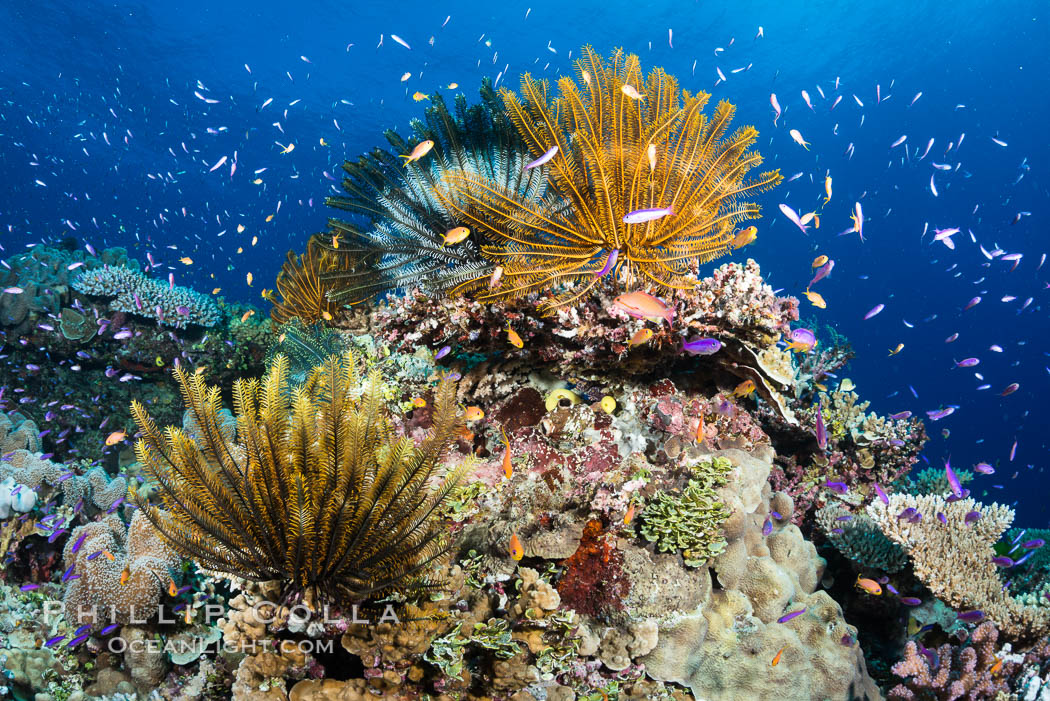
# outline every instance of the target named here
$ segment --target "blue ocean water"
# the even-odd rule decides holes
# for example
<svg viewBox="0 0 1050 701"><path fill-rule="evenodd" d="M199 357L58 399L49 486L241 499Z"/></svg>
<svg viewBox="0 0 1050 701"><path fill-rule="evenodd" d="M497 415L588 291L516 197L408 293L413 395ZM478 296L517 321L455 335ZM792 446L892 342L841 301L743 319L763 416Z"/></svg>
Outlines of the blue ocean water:
<svg viewBox="0 0 1050 701"><path fill-rule="evenodd" d="M374 3L34 2L14 0L0 4L0 169L0 240L6 257L32 244L74 236L82 243L125 246L140 260L150 251L179 283L258 303L290 249L302 250L308 235L326 228L325 195L335 193L340 163L382 143L384 128L403 129L426 105L412 98L455 82L471 97L483 75L514 89L522 72L553 78L569 69L572 55L587 43L604 53L617 45L640 55L645 67L663 66L689 90L706 90L738 105L737 124L756 124L767 163L799 178L764 195L758 242L734 257L754 256L773 285L801 297L817 254L836 260L834 274L817 288L829 304L822 311L802 301L804 318L833 326L848 337L858 353L847 373L880 413L959 407L952 416L933 424L925 455L934 466L991 462L999 471L978 481L975 494L1018 504L1020 525L1045 526L1045 394L1050 381L1047 315L1046 229L1050 41L1045 4L1034 2L989 3L675 2ZM778 212L780 202L802 212L820 208L828 172L835 190L817 228L805 236ZM863 203L865 243L847 231L855 201ZM955 251L932 241L933 230L958 227ZM969 235L987 251L1024 254L1019 264L987 259ZM976 368L953 370L954 360L980 358ZM811 144L806 151L789 138L794 128ZM785 111L774 127L771 92ZM886 309L868 321L862 317L878 303ZM999 393L1015 381L1021 388L1005 398ZM962 311L975 295L982 303Z"/></svg>

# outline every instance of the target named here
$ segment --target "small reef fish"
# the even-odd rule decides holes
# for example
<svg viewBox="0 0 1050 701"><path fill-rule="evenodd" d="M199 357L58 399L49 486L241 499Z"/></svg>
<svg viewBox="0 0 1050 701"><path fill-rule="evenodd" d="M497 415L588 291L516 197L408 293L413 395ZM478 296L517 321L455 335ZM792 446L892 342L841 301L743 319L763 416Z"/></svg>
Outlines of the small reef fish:
<svg viewBox="0 0 1050 701"><path fill-rule="evenodd" d="M828 442L828 437L822 413L822 401L818 401L817 410L815 420L815 435L819 449L822 451L826 450Z"/></svg>
<svg viewBox="0 0 1050 701"><path fill-rule="evenodd" d="M739 384L733 391L733 395L737 397L745 397L750 395L755 392L756 388L754 381L749 379Z"/></svg>
<svg viewBox="0 0 1050 701"><path fill-rule="evenodd" d="M470 229L467 227L461 226L448 230L443 237L443 246L445 246L457 244L467 239L470 234Z"/></svg>
<svg viewBox="0 0 1050 701"><path fill-rule="evenodd" d="M424 100L430 100L430 95L417 91L412 95L414 101L418 102Z"/></svg>
<svg viewBox="0 0 1050 701"><path fill-rule="evenodd" d="M404 165L406 168L409 164L419 160L431 151L434 146L434 141L428 139L417 144L413 149L410 154L398 156L406 159Z"/></svg>
<svg viewBox="0 0 1050 701"><path fill-rule="evenodd" d="M722 344L718 339L702 337L691 341L683 341L683 350L690 355L712 355L718 352L722 348Z"/></svg>
<svg viewBox="0 0 1050 701"><path fill-rule="evenodd" d="M885 306L884 304L878 304L865 314L863 318L864 320L868 320L879 314L880 312L884 310Z"/></svg>
<svg viewBox="0 0 1050 701"><path fill-rule="evenodd" d="M669 326L673 325L674 310L658 298L648 293L640 291L635 291L620 295L613 301L613 307L622 311L635 318L642 318L655 321L665 320Z"/></svg>
<svg viewBox="0 0 1050 701"><path fill-rule="evenodd" d="M538 158L525 165L524 170L529 170L543 165L552 160L559 150L559 146L555 145Z"/></svg>
<svg viewBox="0 0 1050 701"><path fill-rule="evenodd" d="M624 215L622 221L626 224L634 224L643 223L669 216L673 216L674 212L672 207L664 208L648 208L631 211Z"/></svg>
<svg viewBox="0 0 1050 701"><path fill-rule="evenodd" d="M629 346L641 345L647 342L652 338L654 334L652 330L647 328L642 328L634 333L629 341Z"/></svg>
<svg viewBox="0 0 1050 701"><path fill-rule="evenodd" d="M623 522L625 526L629 525L633 519L636 511L636 504L632 501L629 506L626 512L624 517Z"/></svg>
<svg viewBox="0 0 1050 701"><path fill-rule="evenodd" d="M605 262L600 270L595 272L596 278L601 278L610 272L615 265L618 258L619 249L613 249L607 256Z"/></svg>
<svg viewBox="0 0 1050 701"><path fill-rule="evenodd" d="M826 264L829 260L828 256L824 255L821 255L814 259L811 265L812 268L818 268Z"/></svg>
<svg viewBox="0 0 1050 701"><path fill-rule="evenodd" d="M872 595L882 595L882 586L876 581L869 578L864 578L858 575L855 585Z"/></svg>
<svg viewBox="0 0 1050 701"><path fill-rule="evenodd" d="M757 237L757 226L751 226L740 230L736 235L731 245L735 249L741 248L755 241Z"/></svg>
<svg viewBox="0 0 1050 701"><path fill-rule="evenodd" d="M792 329L786 349L795 352L807 352L817 345L817 341L815 335L811 330L803 328Z"/></svg>
<svg viewBox="0 0 1050 701"><path fill-rule="evenodd" d="M777 623L785 623L803 614L807 611L807 608L803 608L801 609L784 615L778 618Z"/></svg>
<svg viewBox="0 0 1050 701"><path fill-rule="evenodd" d="M484 418L485 415L483 410L476 406L470 406L466 408L464 416L467 421L478 421Z"/></svg>
<svg viewBox="0 0 1050 701"><path fill-rule="evenodd" d="M519 561L524 557L524 552L522 544L517 534L512 534L509 542L508 551L511 557L515 561Z"/></svg>
<svg viewBox="0 0 1050 701"><path fill-rule="evenodd" d="M516 331L515 331L508 325L507 329L507 333L508 341L511 345L517 348L523 348L524 344L523 340Z"/></svg>
<svg viewBox="0 0 1050 701"><path fill-rule="evenodd" d="M787 204L781 203L779 206L780 211L805 234L808 235L808 226L802 222L798 214Z"/></svg>
<svg viewBox="0 0 1050 701"><path fill-rule="evenodd" d="M645 101L645 96L641 95L634 87L629 84L624 84L621 88L622 93L634 100Z"/></svg>
<svg viewBox="0 0 1050 701"><path fill-rule="evenodd" d="M818 268L813 279L807 284L807 289L816 283L828 276L829 276L833 269L835 264L834 260L829 259L829 260Z"/></svg>
<svg viewBox="0 0 1050 701"><path fill-rule="evenodd" d="M785 649L788 646L784 646L777 651L771 662L771 666L773 667L777 666L781 659L782 654Z"/></svg>
<svg viewBox="0 0 1050 701"><path fill-rule="evenodd" d="M963 494L963 489L958 477L950 465L950 460L946 460L945 467L945 476L953 495L957 498L962 498Z"/></svg>
<svg viewBox="0 0 1050 701"><path fill-rule="evenodd" d="M826 196L823 204L825 205L829 203L832 196L832 178L829 174L825 179L825 188Z"/></svg>
<svg viewBox="0 0 1050 701"><path fill-rule="evenodd" d="M809 150L810 144L804 140L800 132L796 129L790 129L789 134L794 141L801 146L807 150Z"/></svg>
<svg viewBox="0 0 1050 701"><path fill-rule="evenodd" d="M822 296L818 293L807 290L804 294L814 307L825 309L827 306L826 302Z"/></svg>
<svg viewBox="0 0 1050 701"><path fill-rule="evenodd" d="M854 213L850 215L853 222L852 232L858 233L861 242L864 242L863 229L863 223L864 219L863 214L862 207L859 201L855 203Z"/></svg>
<svg viewBox="0 0 1050 701"><path fill-rule="evenodd" d="M126 431L115 431L108 435L105 441L106 446L112 446L125 440L126 436Z"/></svg>
<svg viewBox="0 0 1050 701"><path fill-rule="evenodd" d="M894 348L889 350L889 356L893 356L901 352L904 347L904 343L900 343Z"/></svg>
<svg viewBox="0 0 1050 701"><path fill-rule="evenodd" d="M510 479L513 475L512 456L510 444L503 427L501 425L501 433L503 442L505 446L505 451L502 463L502 465L506 479Z"/></svg>

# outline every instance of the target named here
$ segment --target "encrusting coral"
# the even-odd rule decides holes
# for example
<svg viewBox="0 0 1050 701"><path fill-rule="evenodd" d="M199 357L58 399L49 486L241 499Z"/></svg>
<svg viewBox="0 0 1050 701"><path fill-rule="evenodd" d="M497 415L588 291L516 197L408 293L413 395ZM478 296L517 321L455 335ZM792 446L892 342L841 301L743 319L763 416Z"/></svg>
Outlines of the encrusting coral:
<svg viewBox="0 0 1050 701"><path fill-rule="evenodd" d="M107 265L83 272L72 281L72 288L85 294L112 298L110 308L117 311L149 317L166 326L183 327L190 323L208 327L214 326L222 320L222 313L218 306L207 296L185 287L171 285L148 277L136 269L123 266Z"/></svg>
<svg viewBox="0 0 1050 701"><path fill-rule="evenodd" d="M171 577L170 570L178 565L178 557L140 512L136 512L127 528L116 514L74 529L67 541L63 554L64 564L79 576L68 583L64 599L64 609L67 620L73 625L92 624L103 626L113 622L125 624L135 621L143 622L156 615L161 595Z"/></svg>
<svg viewBox="0 0 1050 701"><path fill-rule="evenodd" d="M1025 605L1007 593L993 560L996 556L994 545L1013 520L1014 510L998 504L982 505L969 498L948 501L942 496L891 494L886 504L878 499L867 507L867 512L886 536L903 547L911 559L916 576L939 598L953 607L979 610L995 623L1001 633L1014 640L1031 640L1050 631L1050 608ZM914 509L903 517L899 515L907 509Z"/></svg>
<svg viewBox="0 0 1050 701"><path fill-rule="evenodd" d="M709 119L702 111L710 95L680 90L676 80L658 67L643 77L638 57L616 50L607 62L587 46L575 66L581 84L568 75L558 79L559 97L550 97L547 83L526 74L521 79L521 97L505 88L502 92L505 107L534 159L547 156L548 189L566 205L553 210L473 174L447 174L453 197L437 192L468 224L492 230L497 242L481 250L498 267L479 299L493 300L539 292L548 295L548 307L567 306L604 281L619 289L658 288L665 292L691 289L698 265L730 252L738 222L759 216L759 205L741 200L781 182L779 171L763 173L754 180L744 180L748 171L762 163L761 155L749 150L759 133L751 126L726 135L735 107L722 100ZM648 209L665 211L636 219L627 215Z"/></svg>
<svg viewBox="0 0 1050 701"><path fill-rule="evenodd" d="M202 376L174 369L195 428L194 435L170 426L163 434L138 402L132 408L143 437L135 444L138 458L157 485L165 510L143 504L143 512L177 550L206 567L256 581L283 580L287 599L346 603L420 585L445 552L445 536L435 515L458 483L462 471L444 473L442 462L464 419L454 405L455 384L445 382L436 393L432 432L419 447L393 432L388 410L384 408L378 374L373 372L361 393L356 359L351 353L329 358L303 385L288 387L288 359L278 354L264 379L237 380L233 389L236 428L220 419L220 389L206 385Z"/></svg>

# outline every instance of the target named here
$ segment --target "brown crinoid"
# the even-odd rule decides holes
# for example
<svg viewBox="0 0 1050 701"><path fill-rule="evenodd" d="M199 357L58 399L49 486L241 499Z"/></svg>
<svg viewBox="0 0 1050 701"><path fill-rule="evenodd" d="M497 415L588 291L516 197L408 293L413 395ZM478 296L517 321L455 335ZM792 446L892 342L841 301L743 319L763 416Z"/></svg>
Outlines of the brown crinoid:
<svg viewBox="0 0 1050 701"><path fill-rule="evenodd" d="M447 202L467 224L492 230L498 243L483 247L483 254L498 266L499 281L479 296L491 300L549 291L548 308L570 304L602 281L621 289L655 288L667 291L692 287L686 276L697 271L699 265L729 252L738 223L759 216L759 206L743 198L772 187L782 180L778 170L760 174L756 179L744 180L749 171L763 162L759 153L750 150L759 132L749 125L726 135L735 107L722 100L709 118L702 111L710 95L679 90L677 81L658 67L643 78L638 57L616 50L607 62L586 46L576 64L576 80L568 76L558 79L559 97L550 97L547 82L523 75L520 95L505 89L501 92L507 110L534 159L555 152L544 167L549 169L548 191L566 204L556 208L545 207L474 175L447 174L452 193ZM667 208L674 213L635 223L625 223L625 216L638 210Z"/></svg>
<svg viewBox="0 0 1050 701"><path fill-rule="evenodd" d="M456 406L454 383L439 386L433 406L433 429L420 445L395 431L376 372L363 385L352 353L330 356L302 385L289 384L287 357L276 355L264 379L238 379L233 388L234 420L221 413L219 388L207 386L201 375L175 368L189 416L191 431L170 427L161 431L138 401L131 408L142 435L135 453L157 486L164 509L141 502L142 512L175 550L207 568L255 581L282 580L286 599L345 604L391 593L410 593L434 584L427 577L447 553L447 530L439 515L471 461L451 471L444 466L452 445L465 420Z"/></svg>
<svg viewBox="0 0 1050 701"><path fill-rule="evenodd" d="M354 252L334 251L322 245L316 234L308 241L306 252L300 256L290 250L276 281L276 289L281 299L274 299L270 317L277 323L285 323L296 318L307 324L322 321L331 322L345 302L329 300L328 292L339 285L324 277L331 273L352 271L362 264L361 257Z"/></svg>

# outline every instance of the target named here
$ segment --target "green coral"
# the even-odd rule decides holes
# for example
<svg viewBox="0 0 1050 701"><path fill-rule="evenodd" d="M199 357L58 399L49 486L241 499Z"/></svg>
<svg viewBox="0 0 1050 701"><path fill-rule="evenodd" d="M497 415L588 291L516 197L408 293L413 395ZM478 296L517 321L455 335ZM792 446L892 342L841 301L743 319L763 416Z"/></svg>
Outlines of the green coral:
<svg viewBox="0 0 1050 701"><path fill-rule="evenodd" d="M844 556L865 567L877 568L889 573L899 572L908 564L908 558L903 549L884 534L870 517L862 513L852 514L840 504L832 503L816 511L817 523L835 548Z"/></svg>
<svg viewBox="0 0 1050 701"><path fill-rule="evenodd" d="M698 464L693 469L694 476L680 492L658 492L642 511L641 534L661 552L682 552L686 566L699 567L722 552L726 546L722 526L730 514L728 509L719 499L714 489L725 484L733 465L727 458L718 457L711 461Z"/></svg>
<svg viewBox="0 0 1050 701"><path fill-rule="evenodd" d="M434 639L423 656L424 660L439 668L446 677L453 679L460 679L464 664L464 654L468 646L474 645L490 651L497 659L508 659L521 652L521 645L513 640L509 622L504 619L491 618L487 623L475 623L470 636L463 636L462 631L463 621L459 623L445 635Z"/></svg>
<svg viewBox="0 0 1050 701"><path fill-rule="evenodd" d="M931 495L943 495L949 492L950 488L944 470L930 467L920 471L913 476L906 477L891 485L894 492L909 494L916 496ZM974 477L974 473L968 469L956 468L955 472L959 480L960 484L964 485L972 481Z"/></svg>
<svg viewBox="0 0 1050 701"><path fill-rule="evenodd" d="M459 679L463 670L465 648L469 645L470 640L461 636L462 621L445 635L434 639L423 656L424 660L440 669L444 676L451 679Z"/></svg>
<svg viewBox="0 0 1050 701"><path fill-rule="evenodd" d="M520 645L512 639L512 633L510 629L510 623L505 619L492 618L486 623L475 623L473 631L469 638L470 642L491 652L497 659L509 659L521 651Z"/></svg>

